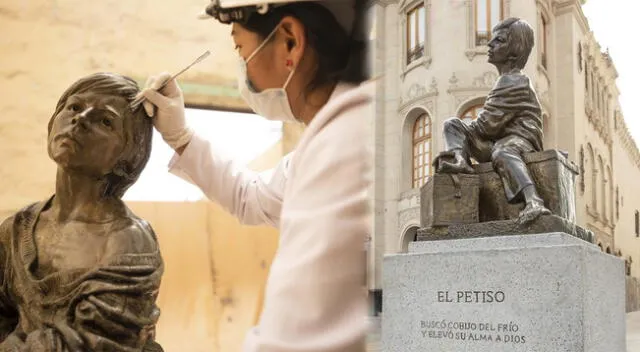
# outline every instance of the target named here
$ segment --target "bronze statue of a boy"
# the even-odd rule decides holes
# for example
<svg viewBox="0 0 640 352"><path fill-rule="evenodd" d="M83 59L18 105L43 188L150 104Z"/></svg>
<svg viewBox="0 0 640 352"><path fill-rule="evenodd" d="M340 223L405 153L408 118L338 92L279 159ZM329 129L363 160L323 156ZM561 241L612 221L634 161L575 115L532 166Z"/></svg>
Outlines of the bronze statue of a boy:
<svg viewBox="0 0 640 352"><path fill-rule="evenodd" d="M496 171L501 177L507 198L510 203L526 202L525 209L520 213L519 221L526 223L544 214L551 214L538 194L534 183L523 159L523 154L543 150L543 141L541 108L536 94L528 77L521 72L527 62L534 44L534 31L528 23L518 18L508 18L494 27L492 40L488 43L488 61L497 67L500 75L496 83L488 95L483 108L479 113L477 119L468 124L456 117L446 120L444 124L445 151L434 160L437 173L473 173L470 158L483 162L491 161Z"/></svg>
<svg viewBox="0 0 640 352"><path fill-rule="evenodd" d="M152 124L142 109L130 110L129 103L140 90L134 80L116 74L100 73L82 78L70 86L63 94L48 125L48 154L57 165L55 194L45 201L29 205L6 220L0 226L0 351L115 351L163 351L154 340L155 326L160 316L156 301L163 271L163 264L156 236L148 223L132 214L121 198L126 190L135 182L146 165L151 151Z"/></svg>

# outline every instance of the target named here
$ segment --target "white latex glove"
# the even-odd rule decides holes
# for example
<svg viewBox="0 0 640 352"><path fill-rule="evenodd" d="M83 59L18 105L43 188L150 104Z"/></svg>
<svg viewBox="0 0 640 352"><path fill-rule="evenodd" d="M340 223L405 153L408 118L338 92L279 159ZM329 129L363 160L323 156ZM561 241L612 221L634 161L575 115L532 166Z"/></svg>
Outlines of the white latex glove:
<svg viewBox="0 0 640 352"><path fill-rule="evenodd" d="M172 77L168 72L164 72L156 76L152 76L148 78L145 89L138 95L142 95L147 99L143 102L143 106L148 116L153 117L153 123L156 129L162 136L166 143L175 150L189 143L194 133L192 129L186 124L185 117L184 99L182 92L175 79L171 80L161 91L156 90Z"/></svg>

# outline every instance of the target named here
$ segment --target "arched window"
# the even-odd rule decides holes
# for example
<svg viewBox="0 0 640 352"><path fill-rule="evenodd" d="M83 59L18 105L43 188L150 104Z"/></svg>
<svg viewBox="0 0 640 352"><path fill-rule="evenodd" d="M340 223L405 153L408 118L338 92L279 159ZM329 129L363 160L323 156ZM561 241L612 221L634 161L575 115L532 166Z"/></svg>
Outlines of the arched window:
<svg viewBox="0 0 640 352"><path fill-rule="evenodd" d="M584 195L585 187L585 156L584 147L582 146L580 147L579 156L579 173L580 181L579 186L580 184L580 193Z"/></svg>
<svg viewBox="0 0 640 352"><path fill-rule="evenodd" d="M591 174L591 181L587 190L591 195L591 207L593 212L597 212L597 169L595 161L595 157L594 152L590 144L588 144L587 147L588 164L587 168Z"/></svg>
<svg viewBox="0 0 640 352"><path fill-rule="evenodd" d="M541 64L546 70L548 67L548 45L547 41L548 37L548 21L543 14L541 17L541 32L540 37L541 41L540 45L541 57Z"/></svg>
<svg viewBox="0 0 640 352"><path fill-rule="evenodd" d="M402 238L402 246L401 251L404 253L408 252L409 243L417 241L417 234L418 228L417 226L413 226L406 230Z"/></svg>
<svg viewBox="0 0 640 352"><path fill-rule="evenodd" d="M483 46L487 45L491 37L491 32L494 26L504 18L504 6L502 0L475 0L475 38L476 46Z"/></svg>
<svg viewBox="0 0 640 352"><path fill-rule="evenodd" d="M637 209L635 212L635 231L636 237L640 237L640 213Z"/></svg>
<svg viewBox="0 0 640 352"><path fill-rule="evenodd" d="M551 137L550 125L551 119L550 119L548 114L543 112L542 117L542 127L543 133L544 145L549 145L554 144L549 141Z"/></svg>
<svg viewBox="0 0 640 352"><path fill-rule="evenodd" d="M425 113L418 117L413 126L413 188L420 188L426 182L427 178L431 173L431 122L429 116Z"/></svg>
<svg viewBox="0 0 640 352"><path fill-rule="evenodd" d="M589 93L590 83L590 75L589 66L588 62L585 61L585 83L584 81L585 90L588 94Z"/></svg>
<svg viewBox="0 0 640 352"><path fill-rule="evenodd" d="M462 113L459 117L461 119L466 122L471 121L477 119L478 115L480 111L483 107L483 105L475 105L470 107Z"/></svg>
<svg viewBox="0 0 640 352"><path fill-rule="evenodd" d="M606 181L607 182L605 170L604 163L600 155L598 158L599 168L600 180L599 178L600 190L600 198L601 202L600 217L602 220L606 220L608 218L607 209Z"/></svg>
<svg viewBox="0 0 640 352"><path fill-rule="evenodd" d="M619 218L620 197L619 192L619 187L616 187L615 196L615 204L616 220L620 219Z"/></svg>
<svg viewBox="0 0 640 352"><path fill-rule="evenodd" d="M612 174L611 169L608 165L607 168L607 172L608 192L606 202L608 202L608 205L609 219L612 224L615 222L614 211L614 188Z"/></svg>

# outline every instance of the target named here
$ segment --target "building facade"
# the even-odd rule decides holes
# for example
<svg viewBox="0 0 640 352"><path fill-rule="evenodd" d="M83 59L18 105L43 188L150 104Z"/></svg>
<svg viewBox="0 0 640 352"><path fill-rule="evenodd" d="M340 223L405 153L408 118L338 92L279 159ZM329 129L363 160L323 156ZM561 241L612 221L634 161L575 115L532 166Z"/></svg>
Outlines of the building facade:
<svg viewBox="0 0 640 352"><path fill-rule="evenodd" d="M378 84L378 111L372 131L375 141L374 218L373 251L370 260L369 288L380 296L383 254L406 251L409 243L415 240L419 222L419 189L433 172L430 161L443 149L442 126L445 119L455 116L466 120L474 118L498 76L496 68L487 62L487 45L492 29L501 19L520 16L535 29L535 45L524 71L531 79L543 108L544 148L564 150L581 171L576 178L576 210L578 224L593 231L603 251L623 257L627 263L627 274L640 277L640 217L640 199L632 196L635 186L634 181L640 177L640 153L626 126L618 101L617 73L611 58L596 41L581 7L584 2L576 0L379 0L373 6L376 40L374 68L384 73Z"/></svg>

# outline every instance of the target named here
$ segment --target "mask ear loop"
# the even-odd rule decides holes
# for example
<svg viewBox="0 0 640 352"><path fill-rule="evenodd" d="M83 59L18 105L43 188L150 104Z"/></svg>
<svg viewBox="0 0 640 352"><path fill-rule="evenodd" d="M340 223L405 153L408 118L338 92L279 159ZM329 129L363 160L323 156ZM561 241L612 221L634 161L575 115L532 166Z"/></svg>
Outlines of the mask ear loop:
<svg viewBox="0 0 640 352"><path fill-rule="evenodd" d="M269 41L275 34L278 28L278 26L277 25L265 39L251 55L247 58L246 63L250 63L249 62Z"/></svg>
<svg viewBox="0 0 640 352"><path fill-rule="evenodd" d="M283 87L283 89L287 90L286 89L289 83L293 77L294 74L296 70L296 66L294 66L291 71Z"/></svg>

